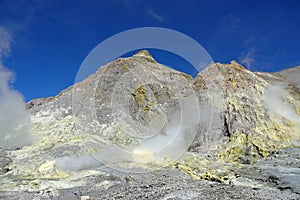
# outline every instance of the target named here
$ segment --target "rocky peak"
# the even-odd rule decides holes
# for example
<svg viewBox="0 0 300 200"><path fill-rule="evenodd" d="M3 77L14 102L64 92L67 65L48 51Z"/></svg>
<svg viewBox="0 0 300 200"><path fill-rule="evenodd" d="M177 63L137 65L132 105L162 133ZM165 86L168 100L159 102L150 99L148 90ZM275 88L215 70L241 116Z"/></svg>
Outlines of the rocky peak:
<svg viewBox="0 0 300 200"><path fill-rule="evenodd" d="M233 67L240 70L244 70L245 68L240 64L234 60L231 61L229 66Z"/></svg>
<svg viewBox="0 0 300 200"><path fill-rule="evenodd" d="M149 53L150 52L146 50L142 50L133 55L133 57L140 57L138 56L149 58L153 60L154 60L153 56Z"/></svg>

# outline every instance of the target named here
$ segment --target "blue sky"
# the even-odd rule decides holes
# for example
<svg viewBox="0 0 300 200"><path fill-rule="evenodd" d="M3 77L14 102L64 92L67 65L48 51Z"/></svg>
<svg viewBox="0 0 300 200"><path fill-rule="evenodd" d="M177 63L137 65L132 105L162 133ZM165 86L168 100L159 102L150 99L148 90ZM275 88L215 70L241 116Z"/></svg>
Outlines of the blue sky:
<svg viewBox="0 0 300 200"><path fill-rule="evenodd" d="M236 60L252 70L257 71L277 71L288 67L292 67L300 64L300 19L299 15L300 1L294 0L198 0L130 0L76 1L56 0L50 1L38 0L0 0L0 26L5 27L10 30L13 40L11 47L10 55L4 59L3 63L17 74L16 81L13 86L23 93L26 101L34 98L55 95L63 89L73 84L77 71L87 54L98 44L111 36L126 30L141 27L162 27L172 29L183 33L194 39L202 45L216 62L228 63L232 60ZM178 69L183 68L185 62L177 58L170 59L170 55L159 52L153 56L165 64L172 66Z"/></svg>

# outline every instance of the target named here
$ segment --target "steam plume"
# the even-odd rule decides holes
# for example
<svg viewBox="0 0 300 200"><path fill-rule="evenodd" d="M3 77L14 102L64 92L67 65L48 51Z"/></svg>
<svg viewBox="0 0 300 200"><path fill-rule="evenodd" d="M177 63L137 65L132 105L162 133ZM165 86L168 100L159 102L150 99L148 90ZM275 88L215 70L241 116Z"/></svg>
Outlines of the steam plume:
<svg viewBox="0 0 300 200"><path fill-rule="evenodd" d="M3 65L2 61L4 57L8 55L10 51L10 47L12 40L12 38L8 30L4 27L0 27L0 147L5 148L14 148L21 147L25 145L29 144L34 140L29 132L29 123L30 117L25 108L25 104L23 100L23 96L16 90L10 87L14 80L14 74Z"/></svg>

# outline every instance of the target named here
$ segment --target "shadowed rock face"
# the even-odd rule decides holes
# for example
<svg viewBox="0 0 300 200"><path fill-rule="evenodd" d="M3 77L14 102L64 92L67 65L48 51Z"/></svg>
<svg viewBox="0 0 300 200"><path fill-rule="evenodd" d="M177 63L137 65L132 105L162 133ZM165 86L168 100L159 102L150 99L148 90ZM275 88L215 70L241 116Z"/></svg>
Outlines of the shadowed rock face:
<svg viewBox="0 0 300 200"><path fill-rule="evenodd" d="M188 151L179 161L167 161L155 163L158 169L165 167L169 170L177 168L192 176L194 180L206 180L258 187L265 186L257 180L257 173L250 176L247 172L255 171L255 167L265 170L263 182L269 181L268 173L278 173L278 184L267 184L268 187L285 187L299 193L299 185L291 180L286 187L285 172L280 175L277 168L262 168L266 164L270 165L270 160L279 149L293 147L293 153L298 150L300 134L300 97L299 84L289 75L300 72L298 68L272 74L268 73L252 72L233 61L229 64L212 63L194 78L157 63L148 51L144 50L128 58L120 58L100 68L96 73L66 89L54 97L36 99L27 103L27 109L31 114L32 132L39 139L36 143L18 150L10 150L3 158L5 165L0 163L0 173L5 177L0 182L0 190L24 189L43 190L49 186L49 180L55 180L52 187L57 189L81 187L91 183L91 176L100 178L105 174L114 172L104 172L105 167L93 158L103 148L114 144L129 151L144 145L143 140L156 134L159 138L155 142L165 140L173 126L167 125L174 123L174 118L183 107L191 114L180 115L186 117L195 118L200 114L197 124L191 123L183 131L182 144L190 139ZM143 161L141 166L138 160L125 158L126 166L143 167L149 168L154 167L152 156L139 151L138 155ZM100 187L122 186L119 173L115 181L109 181ZM197 101L188 101L187 105L183 105L193 95ZM117 155L112 151L109 155L119 160ZM299 171L292 170L296 177L300 177ZM86 169L79 171L70 171L66 169ZM300 161L295 152L294 161ZM164 180L170 184L175 180ZM175 120L175 124L180 124L180 120ZM245 179L238 178L240 173ZM179 190L174 186L171 191ZM197 197L198 191L192 191ZM98 170L88 170L90 167ZM158 171L161 175L166 172ZM192 131L196 131L195 138ZM15 183L10 183L13 178Z"/></svg>

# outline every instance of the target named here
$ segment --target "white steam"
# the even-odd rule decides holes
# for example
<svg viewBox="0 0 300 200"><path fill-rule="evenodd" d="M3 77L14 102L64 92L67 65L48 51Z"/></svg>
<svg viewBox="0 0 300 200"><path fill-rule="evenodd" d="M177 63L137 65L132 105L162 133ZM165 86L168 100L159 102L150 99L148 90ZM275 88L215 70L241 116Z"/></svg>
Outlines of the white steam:
<svg viewBox="0 0 300 200"><path fill-rule="evenodd" d="M187 98L181 98L180 108L176 111L162 129L161 132L152 137L146 138L144 140L139 146L133 148L129 146L127 150L118 148L113 145L102 149L101 151L93 155L84 154L79 156L73 155L56 158L55 162L58 169L67 170L79 170L93 168L97 167L103 164L111 166L121 163L133 162L136 163L161 163L165 157L169 160L176 160L185 152L192 142L196 133L199 122L206 123L208 116L203 116L200 120L200 110L197 99L192 97ZM126 151L130 149L133 151Z"/></svg>
<svg viewBox="0 0 300 200"><path fill-rule="evenodd" d="M58 158L56 158L55 163L56 167L59 169L69 171L87 169L94 168L100 166L101 164L96 158L91 155L85 154L83 155L78 156L74 155L66 156Z"/></svg>
<svg viewBox="0 0 300 200"><path fill-rule="evenodd" d="M282 97L284 97L288 96L288 92L285 89L283 85L275 85L271 86L265 90L265 103L269 111L276 113L295 123L300 123L300 117L295 111L294 107L288 102Z"/></svg>
<svg viewBox="0 0 300 200"><path fill-rule="evenodd" d="M100 152L90 155L92 154L85 153L81 155L69 155L61 157L56 158L55 160L55 164L58 169L69 171L80 170L87 169L96 168L104 164L113 165L121 162L125 162L129 160L128 156L125 151L121 151L117 148L113 146L103 148Z"/></svg>
<svg viewBox="0 0 300 200"><path fill-rule="evenodd" d="M32 143L33 139L29 131L29 125L30 115L26 112L25 105L22 95L17 91L11 88L11 84L14 79L13 73L3 66L2 61L3 57L7 56L10 50L10 46L12 39L7 29L0 27L0 147L5 148L14 148L21 147L28 144Z"/></svg>
<svg viewBox="0 0 300 200"><path fill-rule="evenodd" d="M198 102L195 97L191 96L190 97L181 99L180 108L178 111L173 114L170 120L166 125L164 129L165 133L160 133L152 137L147 139L132 152L137 155L136 156L137 161L143 162L154 161L160 162L162 158L167 158L171 160L175 160L179 158L188 148L191 144L196 134L197 128L199 124L200 120L200 111L198 106Z"/></svg>

